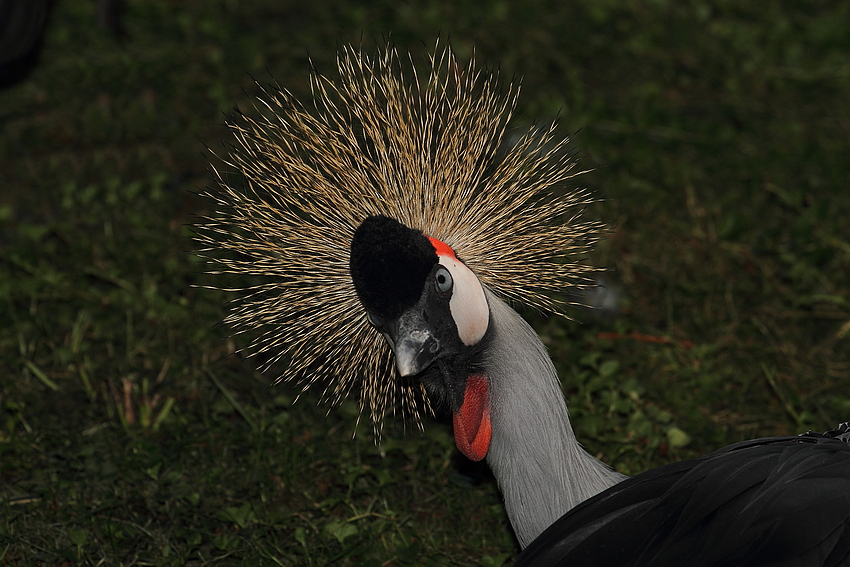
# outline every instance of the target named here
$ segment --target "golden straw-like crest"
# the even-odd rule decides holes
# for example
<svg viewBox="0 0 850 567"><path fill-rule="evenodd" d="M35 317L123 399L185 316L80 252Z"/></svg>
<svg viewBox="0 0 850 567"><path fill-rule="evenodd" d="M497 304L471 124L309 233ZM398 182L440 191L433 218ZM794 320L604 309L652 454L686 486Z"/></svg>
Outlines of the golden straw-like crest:
<svg viewBox="0 0 850 567"><path fill-rule="evenodd" d="M271 363L289 359L284 379L296 380L303 389L322 383L325 397L335 402L358 388L362 410L368 408L377 430L388 411L418 417L423 409L430 411L421 386L398 380L386 341L367 323L349 275L349 248L353 232L368 215L384 214L449 244L489 289L504 299L518 301L540 309L559 311L562 306L558 297L569 285L582 285L591 268L568 258L596 241L601 225L576 219L590 199L584 191L563 189L565 181L576 175L565 138L559 138L554 127L532 127L508 144L506 130L520 89L513 84L503 94L496 74L476 69L474 61L462 67L449 48L436 49L427 76L418 76L411 61L403 61L393 46L372 57L357 48L345 47L338 58L339 80L312 73L313 106L307 109L279 86L264 89L258 100L259 119L242 116L228 124L238 140L225 163L243 178L237 183L216 171L217 187L205 193L216 202L215 211L197 229L205 254L221 265L211 273L256 276L261 281L243 289L225 323L240 331L260 331L253 350L271 354Z"/></svg>

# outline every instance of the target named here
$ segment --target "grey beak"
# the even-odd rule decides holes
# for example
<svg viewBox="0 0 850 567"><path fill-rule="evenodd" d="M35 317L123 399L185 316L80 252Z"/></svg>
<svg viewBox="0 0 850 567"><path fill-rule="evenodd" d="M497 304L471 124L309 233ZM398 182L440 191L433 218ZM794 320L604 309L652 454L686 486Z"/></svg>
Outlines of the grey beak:
<svg viewBox="0 0 850 567"><path fill-rule="evenodd" d="M423 318L421 312L415 308L404 313L399 319L394 339L389 342L393 349L399 374L404 377L411 376L419 373L430 365L439 356L440 342L431 333L428 325Z"/></svg>

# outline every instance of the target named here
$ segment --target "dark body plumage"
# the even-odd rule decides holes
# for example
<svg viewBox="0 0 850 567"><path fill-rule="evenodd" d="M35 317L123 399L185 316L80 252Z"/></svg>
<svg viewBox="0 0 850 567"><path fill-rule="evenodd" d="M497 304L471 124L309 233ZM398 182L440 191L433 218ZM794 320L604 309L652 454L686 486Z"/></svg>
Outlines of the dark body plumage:
<svg viewBox="0 0 850 567"><path fill-rule="evenodd" d="M625 480L577 506L541 534L516 561L515 566L679 566L699 567L718 566L850 566L850 434L846 425L828 434L758 439L732 445L703 457L667 465Z"/></svg>

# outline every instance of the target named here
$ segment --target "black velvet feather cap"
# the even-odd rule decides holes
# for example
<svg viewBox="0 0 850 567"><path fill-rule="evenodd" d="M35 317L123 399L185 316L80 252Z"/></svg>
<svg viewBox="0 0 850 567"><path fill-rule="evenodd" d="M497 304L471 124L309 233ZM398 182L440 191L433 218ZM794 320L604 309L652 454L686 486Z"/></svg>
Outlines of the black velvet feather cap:
<svg viewBox="0 0 850 567"><path fill-rule="evenodd" d="M360 301L371 314L381 319L396 319L407 308L415 304L421 296L427 277L438 260L435 249L427 237L420 231L410 228L387 216L375 215L366 218L356 230L352 239L350 255L350 271L354 286Z"/></svg>

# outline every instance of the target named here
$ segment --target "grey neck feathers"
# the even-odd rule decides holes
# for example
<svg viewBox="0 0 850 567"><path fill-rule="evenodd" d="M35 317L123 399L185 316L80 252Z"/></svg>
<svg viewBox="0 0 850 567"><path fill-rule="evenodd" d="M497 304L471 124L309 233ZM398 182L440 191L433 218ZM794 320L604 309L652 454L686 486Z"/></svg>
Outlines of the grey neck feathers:
<svg viewBox="0 0 850 567"><path fill-rule="evenodd" d="M557 519L579 503L626 478L585 452L578 443L570 425L567 408L555 369L541 341L532 328L510 307L488 292L493 338L486 360L490 382L492 437L487 459L503 494L507 513L521 546L525 547Z"/></svg>

